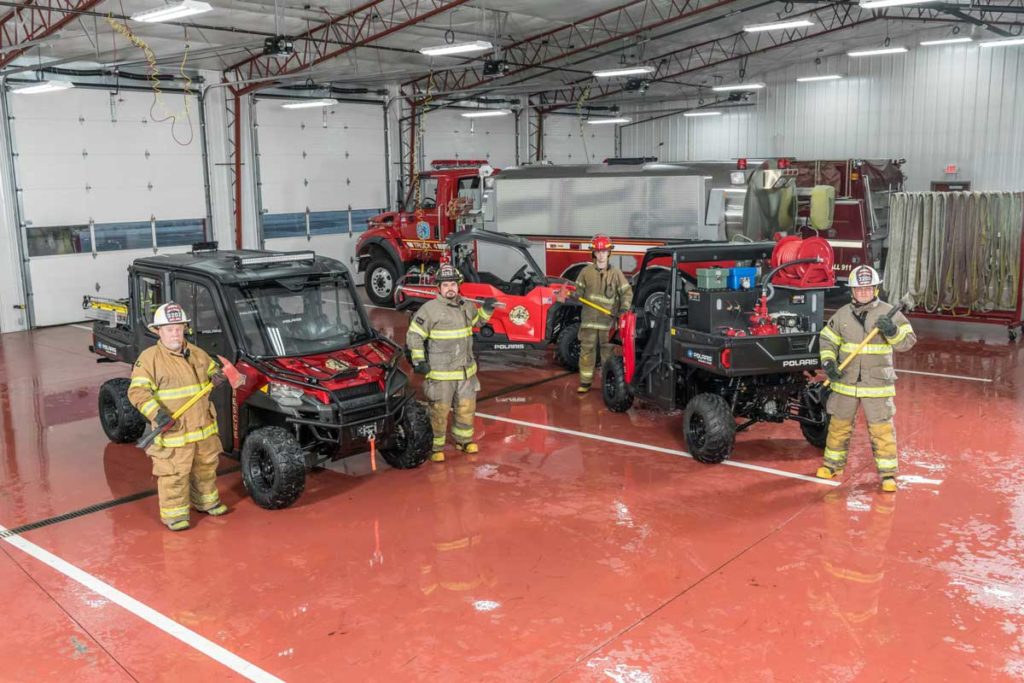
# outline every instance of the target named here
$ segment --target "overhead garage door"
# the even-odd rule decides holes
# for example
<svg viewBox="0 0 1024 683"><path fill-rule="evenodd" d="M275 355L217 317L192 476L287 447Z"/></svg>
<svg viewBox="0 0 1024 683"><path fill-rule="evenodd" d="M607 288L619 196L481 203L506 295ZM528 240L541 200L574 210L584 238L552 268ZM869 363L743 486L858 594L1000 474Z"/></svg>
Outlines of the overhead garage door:
<svg viewBox="0 0 1024 683"><path fill-rule="evenodd" d="M385 209L386 199L383 105L343 102L324 108L285 109L281 99L257 99L256 112L264 237L266 249L296 250L311 249L319 254L336 258L351 266L354 262L355 244L359 233L365 230L369 218Z"/></svg>
<svg viewBox="0 0 1024 683"><path fill-rule="evenodd" d="M556 164L600 164L605 159L614 156L614 124L600 125L591 125L584 122L581 128L579 117L553 114L544 118L544 158Z"/></svg>
<svg viewBox="0 0 1024 683"><path fill-rule="evenodd" d="M484 159L497 168L509 167L515 164L515 117L511 114L498 117L466 118L461 115L465 110L446 109L428 113L424 120L423 143L424 157L427 168L434 159Z"/></svg>
<svg viewBox="0 0 1024 683"><path fill-rule="evenodd" d="M189 97L190 126L182 116L172 130L170 122L156 123L151 118L152 93L75 88L67 91L36 95L11 94L17 179L22 190L22 202L36 325L44 326L83 320L82 295L88 293L115 298L127 296L127 266L138 256L186 251L192 243L203 240L206 232L204 182L196 98ZM166 107L183 114L184 100L182 95L165 94Z"/></svg>

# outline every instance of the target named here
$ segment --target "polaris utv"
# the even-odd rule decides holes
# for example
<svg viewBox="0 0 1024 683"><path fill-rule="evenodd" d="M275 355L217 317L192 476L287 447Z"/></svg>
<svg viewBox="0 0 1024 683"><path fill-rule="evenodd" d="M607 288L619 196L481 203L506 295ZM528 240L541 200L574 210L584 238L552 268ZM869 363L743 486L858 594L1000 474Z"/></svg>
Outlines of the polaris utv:
<svg viewBox="0 0 1024 683"><path fill-rule="evenodd" d="M575 289L575 284L565 279L545 276L530 251L531 243L522 237L478 229L455 232L446 239L446 260L458 268L464 279L459 291L465 298L478 301L491 297L499 303L489 322L474 332L475 346L481 350L502 350L545 349L554 343L557 362L570 371L578 370L580 303L566 299ZM400 310L415 306L435 297L437 293L433 271L421 272L414 270L403 276L395 290L395 307Z"/></svg>
<svg viewBox="0 0 1024 683"><path fill-rule="evenodd" d="M830 249L821 240L809 245L823 252L821 257L779 264L776 243L716 243L667 245L646 251L640 270L640 287L649 276L664 278L668 268L668 289L663 304L650 311L638 302L620 319L617 334L623 353L603 365L603 400L610 411L625 412L638 397L666 411L683 408L683 435L690 453L699 462L719 463L731 454L736 434L760 422L797 421L807 442L824 448L829 422L824 406L828 395L817 382L811 382L811 374L819 367L818 336L823 324L824 292L832 283ZM730 288L699 281L682 267L694 262L727 261L768 264L770 255L774 266L758 285L749 279L754 266L747 267L747 287ZM782 279L790 285L771 284L773 274L815 260L819 277Z"/></svg>
<svg viewBox="0 0 1024 683"><path fill-rule="evenodd" d="M129 268L129 298L123 300L83 299L87 315L95 319L91 351L101 357L97 361L134 363L141 351L157 342L157 336L146 327L156 307L170 299L184 306L192 321L186 333L188 341L212 355L221 355L234 362L247 382L235 391L225 383L212 392L224 452L240 457L244 484L255 502L266 509L286 508L302 494L307 470L337 459L378 447L383 460L396 469L414 468L426 461L433 435L425 409L416 402L406 375L398 368L402 348L372 329L345 265L310 252L218 251L215 242L195 245L191 253L139 258ZM147 422L127 400L128 378L105 381L99 393L99 417L105 433L113 442L130 443L141 437Z"/></svg>

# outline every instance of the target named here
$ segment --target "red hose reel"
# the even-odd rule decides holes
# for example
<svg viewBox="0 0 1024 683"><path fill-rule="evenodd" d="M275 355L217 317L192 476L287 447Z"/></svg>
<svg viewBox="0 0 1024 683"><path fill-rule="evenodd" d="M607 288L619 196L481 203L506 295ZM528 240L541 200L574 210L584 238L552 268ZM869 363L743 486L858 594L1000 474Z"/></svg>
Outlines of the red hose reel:
<svg viewBox="0 0 1024 683"><path fill-rule="evenodd" d="M798 236L788 236L779 240L772 253L770 264L773 269L782 264L802 259L816 258L821 259L816 263L804 263L792 265L779 270L772 279L772 284L801 288L823 288L835 286L835 275L833 270L834 254L832 247L825 239L818 237L802 238Z"/></svg>

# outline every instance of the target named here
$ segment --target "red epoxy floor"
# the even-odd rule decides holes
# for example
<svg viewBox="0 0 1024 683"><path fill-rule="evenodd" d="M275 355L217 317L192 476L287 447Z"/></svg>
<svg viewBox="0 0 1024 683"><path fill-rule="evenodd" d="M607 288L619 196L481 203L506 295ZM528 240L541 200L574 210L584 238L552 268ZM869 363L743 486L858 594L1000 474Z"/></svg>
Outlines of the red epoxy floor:
<svg viewBox="0 0 1024 683"><path fill-rule="evenodd" d="M839 488L782 475L812 473L820 455L803 441L796 425L760 426L740 436L733 459L765 470L702 465L686 458L543 429L544 425L682 451L678 416L637 409L620 416L604 411L598 392L577 399L574 380L541 355L486 356L482 363L482 415L477 421L483 452L473 460L453 453L446 464L371 474L365 456L311 474L305 495L288 511L264 512L246 497L237 472L221 475L221 491L234 512L221 519L202 518L188 533L171 534L158 525L155 498L146 498L26 532L22 537L283 681L433 681L934 680L1020 680L1024 675L1024 481L1017 473L1022 449L1019 347L925 339L898 364L909 371L972 376L983 381L904 373L897 407L904 484L895 496L878 493L864 429L857 433L850 476ZM96 388L107 377L126 376L129 368L93 363L87 330L68 327L0 337L0 524L8 529L151 489L148 462L135 447L107 444L96 418ZM0 596L3 600L0 681L239 680L243 676L9 544L0 540ZM392 311L372 310L375 324L403 339L406 318Z"/></svg>

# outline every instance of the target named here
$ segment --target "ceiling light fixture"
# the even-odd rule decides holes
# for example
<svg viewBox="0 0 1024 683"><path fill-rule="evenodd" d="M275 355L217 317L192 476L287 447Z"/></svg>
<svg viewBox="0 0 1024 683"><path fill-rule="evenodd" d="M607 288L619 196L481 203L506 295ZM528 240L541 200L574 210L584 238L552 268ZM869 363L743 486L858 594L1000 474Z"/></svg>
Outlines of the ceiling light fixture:
<svg viewBox="0 0 1024 683"><path fill-rule="evenodd" d="M939 39L935 40L923 41L919 43L922 46L929 46L949 44L966 43L973 42L973 39L969 37L952 37L954 38Z"/></svg>
<svg viewBox="0 0 1024 683"><path fill-rule="evenodd" d="M759 32L775 30L781 30L794 28L814 26L815 22L804 19L796 19L794 20L786 20L778 22L745 26L743 30L746 32Z"/></svg>
<svg viewBox="0 0 1024 683"><path fill-rule="evenodd" d="M885 48L851 51L847 53L849 57L862 57L891 54L904 53L908 52L907 47L889 47Z"/></svg>
<svg viewBox="0 0 1024 683"><path fill-rule="evenodd" d="M713 87L712 90L717 92L732 91L747 91L761 89L766 87L764 83L751 83L749 84L741 84L718 86Z"/></svg>
<svg viewBox="0 0 1024 683"><path fill-rule="evenodd" d="M509 110L478 110L480 111L465 112L461 114L462 117L469 118L477 118L490 117L505 116L511 113Z"/></svg>
<svg viewBox="0 0 1024 683"><path fill-rule="evenodd" d="M800 77L795 80L798 82L812 82L821 81L838 80L843 78L843 75L833 74L827 75L812 76L804 77Z"/></svg>
<svg viewBox="0 0 1024 683"><path fill-rule="evenodd" d="M935 0L861 0L859 7L866 9L873 9L882 8L905 5L926 4L937 1Z"/></svg>
<svg viewBox="0 0 1024 683"><path fill-rule="evenodd" d="M608 118L590 119L586 122L591 125L614 124L620 124L630 123L632 119L625 117L617 117L613 118Z"/></svg>
<svg viewBox="0 0 1024 683"><path fill-rule="evenodd" d="M289 109L320 108L332 106L338 104L338 100L333 98L324 98L320 99L295 101L282 104L282 108Z"/></svg>
<svg viewBox="0 0 1024 683"><path fill-rule="evenodd" d="M683 115L685 117L695 117L718 116L723 113L720 111L712 111L692 111L684 112Z"/></svg>
<svg viewBox="0 0 1024 683"><path fill-rule="evenodd" d="M592 71L593 76L600 78L604 78L620 76L641 75L654 73L656 67L650 66L637 66L633 67L625 67L616 69Z"/></svg>
<svg viewBox="0 0 1024 683"><path fill-rule="evenodd" d="M1003 47L1024 45L1024 37L1018 37L1009 39L993 40L982 41L978 44L983 47Z"/></svg>
<svg viewBox="0 0 1024 683"><path fill-rule="evenodd" d="M11 93L18 94L41 94L61 91L73 88L74 84L69 81L43 81L31 84L13 89Z"/></svg>
<svg viewBox="0 0 1024 683"><path fill-rule="evenodd" d="M489 41L477 41L454 43L418 49L421 54L429 56L440 56L451 55L490 50L494 47Z"/></svg>
<svg viewBox="0 0 1024 683"><path fill-rule="evenodd" d="M210 4L197 0L182 0L182 2L151 10L141 12L131 15L131 20L140 22L155 23L169 21L208 12L213 9Z"/></svg>

